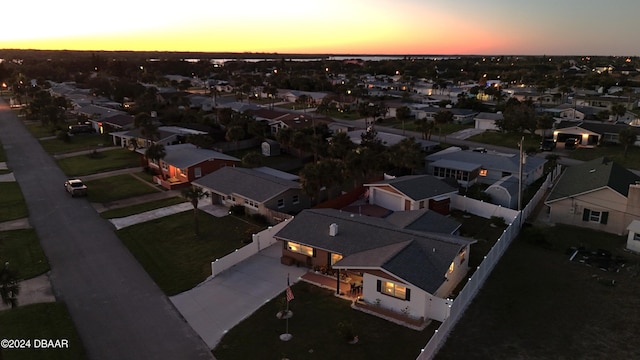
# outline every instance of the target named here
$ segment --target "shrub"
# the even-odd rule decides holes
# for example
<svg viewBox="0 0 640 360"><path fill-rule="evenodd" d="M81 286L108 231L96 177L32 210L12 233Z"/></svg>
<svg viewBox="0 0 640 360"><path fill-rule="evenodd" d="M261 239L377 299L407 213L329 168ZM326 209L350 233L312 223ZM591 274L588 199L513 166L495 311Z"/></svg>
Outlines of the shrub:
<svg viewBox="0 0 640 360"><path fill-rule="evenodd" d="M56 133L56 138L67 143L68 143L72 140L71 139L69 135L66 131L62 130L58 130Z"/></svg>
<svg viewBox="0 0 640 360"><path fill-rule="evenodd" d="M230 207L230 212L232 215L239 216L244 216L245 214L245 207L242 205L234 205Z"/></svg>

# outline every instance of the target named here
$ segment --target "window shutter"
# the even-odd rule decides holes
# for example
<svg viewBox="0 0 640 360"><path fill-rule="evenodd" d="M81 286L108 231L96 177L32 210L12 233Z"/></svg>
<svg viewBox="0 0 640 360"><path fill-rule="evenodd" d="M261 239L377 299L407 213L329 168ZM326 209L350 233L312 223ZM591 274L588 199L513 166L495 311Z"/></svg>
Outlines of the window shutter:
<svg viewBox="0 0 640 360"><path fill-rule="evenodd" d="M381 292L381 280L377 280L377 292Z"/></svg>
<svg viewBox="0 0 640 360"><path fill-rule="evenodd" d="M410 288L406 288L406 299L404 300L410 301L411 288L410 290Z"/></svg>
<svg viewBox="0 0 640 360"><path fill-rule="evenodd" d="M601 224L607 224L608 218L608 212L602 212L601 215Z"/></svg>
<svg viewBox="0 0 640 360"><path fill-rule="evenodd" d="M316 257L316 248L313 248L312 252L312 256L315 257Z"/></svg>
<svg viewBox="0 0 640 360"><path fill-rule="evenodd" d="M590 214L590 210L585 208L583 211L583 214L582 221L589 221Z"/></svg>

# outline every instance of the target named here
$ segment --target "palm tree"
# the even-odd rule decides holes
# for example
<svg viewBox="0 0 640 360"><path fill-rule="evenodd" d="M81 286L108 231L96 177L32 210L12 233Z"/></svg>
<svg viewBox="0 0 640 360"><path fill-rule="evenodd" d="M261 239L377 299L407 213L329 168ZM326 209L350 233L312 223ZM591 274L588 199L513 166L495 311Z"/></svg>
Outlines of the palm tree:
<svg viewBox="0 0 640 360"><path fill-rule="evenodd" d="M634 146L637 140L637 135L635 131L631 128L629 127L620 131L619 133L618 140L619 138L619 143L624 146L624 150L623 157L626 159L629 146Z"/></svg>
<svg viewBox="0 0 640 360"><path fill-rule="evenodd" d="M17 276L14 272L9 269L9 262L6 262L2 270L0 270L0 296L2 300L5 305L10 305L12 309L17 307L18 305L17 297L20 291L20 285L18 282Z"/></svg>
<svg viewBox="0 0 640 360"><path fill-rule="evenodd" d="M209 193L203 190L201 187L192 186L191 187L183 189L181 193L184 198L188 199L191 203L193 207L194 211L194 231L196 236L199 236L198 215L198 206L199 200L209 197Z"/></svg>

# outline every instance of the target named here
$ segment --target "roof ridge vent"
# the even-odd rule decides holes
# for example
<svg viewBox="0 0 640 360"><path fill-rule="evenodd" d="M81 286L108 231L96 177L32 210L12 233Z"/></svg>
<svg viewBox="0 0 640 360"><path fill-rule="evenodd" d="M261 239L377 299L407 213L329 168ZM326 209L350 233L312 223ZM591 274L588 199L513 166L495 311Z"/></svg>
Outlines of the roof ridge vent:
<svg viewBox="0 0 640 360"><path fill-rule="evenodd" d="M336 223L331 223L329 227L329 235L334 237L337 236L338 232L338 224Z"/></svg>

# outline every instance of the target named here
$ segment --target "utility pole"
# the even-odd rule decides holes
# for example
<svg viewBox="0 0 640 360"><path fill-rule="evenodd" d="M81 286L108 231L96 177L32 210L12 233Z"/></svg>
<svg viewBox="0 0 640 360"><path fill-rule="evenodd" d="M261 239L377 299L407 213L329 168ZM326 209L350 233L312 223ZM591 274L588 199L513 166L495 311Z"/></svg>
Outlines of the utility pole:
<svg viewBox="0 0 640 360"><path fill-rule="evenodd" d="M522 211L522 191L523 185L522 187L523 165L524 161L523 150L524 137L523 135L519 144L519 171L518 182L519 180L518 187L518 211Z"/></svg>

